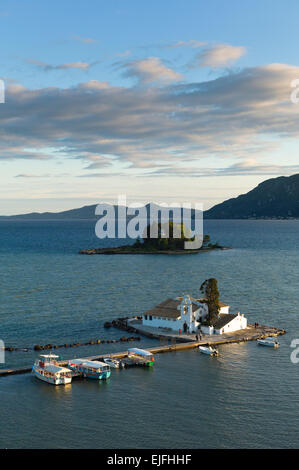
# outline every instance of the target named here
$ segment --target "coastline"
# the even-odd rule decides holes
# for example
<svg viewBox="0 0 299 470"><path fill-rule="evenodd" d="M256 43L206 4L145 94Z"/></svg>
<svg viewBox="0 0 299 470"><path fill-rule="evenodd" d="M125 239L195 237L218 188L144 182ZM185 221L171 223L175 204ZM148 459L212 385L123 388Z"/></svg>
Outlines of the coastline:
<svg viewBox="0 0 299 470"><path fill-rule="evenodd" d="M142 249L135 250L130 246L126 245L122 247L108 248L97 248L80 250L78 254L89 255L94 255L99 254L97 255L126 254L133 255L142 254L147 254L152 255L156 254L173 255L196 254L216 250L228 250L233 248L231 247L225 247L221 246L213 247L207 247L198 249L190 250L155 250L151 251Z"/></svg>

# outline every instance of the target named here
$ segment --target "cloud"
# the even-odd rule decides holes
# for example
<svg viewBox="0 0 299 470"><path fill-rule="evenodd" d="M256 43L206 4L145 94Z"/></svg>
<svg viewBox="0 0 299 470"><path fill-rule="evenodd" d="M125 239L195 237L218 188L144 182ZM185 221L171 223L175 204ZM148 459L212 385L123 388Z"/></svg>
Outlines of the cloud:
<svg viewBox="0 0 299 470"><path fill-rule="evenodd" d="M170 175L176 170L179 176L182 166L209 168L204 162L211 158L219 160L219 171L234 174L258 174L270 172L297 171L295 167L288 166L280 154L280 167L274 160L272 165L265 165L261 162L265 156L277 155L281 145L289 140L296 141L299 137L299 106L291 102L290 95L293 90L290 85L294 78L299 78L299 67L282 64L271 64L264 66L247 68L205 81L190 83L174 83L163 86L156 86L150 82L148 86L117 87L107 83L94 80L69 88L52 87L40 89L28 89L18 84L8 83L6 91L6 103L1 107L0 122L0 160L25 159L31 160L68 159L80 160L86 172L95 169L116 170L118 164L126 171L133 168L141 174L154 171ZM227 160L237 159L238 164L227 166Z"/></svg>
<svg viewBox="0 0 299 470"><path fill-rule="evenodd" d="M17 178L47 178L51 176L50 174L43 174L39 175L29 174L19 174L14 176Z"/></svg>
<svg viewBox="0 0 299 470"><path fill-rule="evenodd" d="M201 51L196 55L195 59L190 66L193 67L197 66L202 67L210 67L215 68L224 67L235 62L246 53L246 48L242 46L234 46L227 44L218 44L216 45L208 46Z"/></svg>
<svg viewBox="0 0 299 470"><path fill-rule="evenodd" d="M52 65L45 62L40 61L33 59L28 59L27 62L37 67L42 69L46 72L56 70L78 69L84 71L88 71L91 67L95 65L100 62L87 63L85 62L74 62L57 65Z"/></svg>
<svg viewBox="0 0 299 470"><path fill-rule="evenodd" d="M183 76L175 71L165 66L160 58L154 57L149 57L149 58L133 61L119 66L125 70L123 74L126 77L130 77L137 78L141 82L146 84L157 83L161 83L165 84L173 82L181 81L183 78Z"/></svg>
<svg viewBox="0 0 299 470"><path fill-rule="evenodd" d="M127 50L121 53L116 54L117 57L127 57L131 55L132 54L130 50Z"/></svg>
<svg viewBox="0 0 299 470"><path fill-rule="evenodd" d="M203 46L207 43L201 41L195 40L190 40L188 41L178 41L175 43L164 46L164 48L177 49L175 48L185 47L198 48Z"/></svg>
<svg viewBox="0 0 299 470"><path fill-rule="evenodd" d="M15 175L15 178L26 178L24 179L31 178L49 178L54 177L52 178L63 177L67 176L69 175L65 173L59 174L48 174L50 173L44 174L39 174L41 175L33 174L27 174L21 173L23 174L19 174Z"/></svg>
<svg viewBox="0 0 299 470"><path fill-rule="evenodd" d="M147 177L184 177L192 178L222 176L246 176L250 175L263 176L271 175L272 176L287 175L299 173L299 165L274 165L260 164L256 160L254 164L249 161L245 161L224 167L217 168L205 167L200 168L196 167L166 167L145 173Z"/></svg>
<svg viewBox="0 0 299 470"><path fill-rule="evenodd" d="M98 41L94 39L90 38L86 38L78 36L73 36L73 40L74 39L85 44L88 44L97 43Z"/></svg>
<svg viewBox="0 0 299 470"><path fill-rule="evenodd" d="M103 178L119 176L128 176L123 172L114 172L112 173L94 173L77 175L76 177L79 178Z"/></svg>
<svg viewBox="0 0 299 470"><path fill-rule="evenodd" d="M96 90L106 90L110 88L112 88L111 87L107 81L100 81L102 82L95 80L90 80L90 81L83 83L82 83L78 85L78 89L85 90L95 91Z"/></svg>

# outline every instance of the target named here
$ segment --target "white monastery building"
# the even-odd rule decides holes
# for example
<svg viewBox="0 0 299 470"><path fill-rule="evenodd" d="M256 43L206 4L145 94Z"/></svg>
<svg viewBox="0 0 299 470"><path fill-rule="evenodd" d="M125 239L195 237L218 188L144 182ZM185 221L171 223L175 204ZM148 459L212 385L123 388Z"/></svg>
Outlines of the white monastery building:
<svg viewBox="0 0 299 470"><path fill-rule="evenodd" d="M202 325L208 314L208 307L206 299L198 299L192 298L189 294L184 296L166 300L152 309L144 313L142 317L143 326L150 326L160 328L169 328L175 331L189 333L197 333L199 329L206 334L220 334L232 332L238 330L247 328L247 320L244 315L239 313L233 314L229 313L230 306L219 301L220 307L219 316L215 323L211 326Z"/></svg>

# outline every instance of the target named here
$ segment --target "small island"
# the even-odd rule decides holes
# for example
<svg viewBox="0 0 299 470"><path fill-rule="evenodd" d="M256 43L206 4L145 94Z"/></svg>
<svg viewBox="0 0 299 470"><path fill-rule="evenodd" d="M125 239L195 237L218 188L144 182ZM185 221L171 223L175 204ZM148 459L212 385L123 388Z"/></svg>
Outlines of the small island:
<svg viewBox="0 0 299 470"><path fill-rule="evenodd" d="M196 237L186 237L185 235L188 231L183 224L180 224L181 238L174 238L174 225L172 221L168 223L169 228L166 236L165 229L165 224L158 223L157 238L151 238L150 235L151 226L149 224L146 229L146 235L143 239L137 238L134 244L115 247L101 248L93 248L80 250L79 254L91 255L96 254L166 254L170 255L177 254L194 254L214 250L225 250L231 248L222 246L217 242L212 244L209 235L204 235L202 246L197 249L185 249L184 246L185 242L193 242Z"/></svg>

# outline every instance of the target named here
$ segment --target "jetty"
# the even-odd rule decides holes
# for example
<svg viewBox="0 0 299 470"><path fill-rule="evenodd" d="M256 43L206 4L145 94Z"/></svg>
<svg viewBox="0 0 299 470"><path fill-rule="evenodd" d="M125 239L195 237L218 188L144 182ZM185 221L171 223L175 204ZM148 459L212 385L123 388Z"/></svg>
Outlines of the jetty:
<svg viewBox="0 0 299 470"><path fill-rule="evenodd" d="M115 327L132 332L141 334L148 337L158 339L162 342L170 342L170 344L162 344L158 346L144 349L152 354L159 354L169 352L183 351L196 348L201 345L214 347L221 345L254 341L268 337L275 337L283 335L287 332L283 329L261 325L249 325L246 329L233 332L229 334L215 335L204 335L201 340L197 340L195 335L180 334L163 329L144 327L138 318L128 322L128 318L120 318L112 322ZM100 354L82 358L85 360L103 361L104 358L110 358L123 359L128 358L128 351L105 354ZM14 368L0 369L0 377L22 374L31 372L32 367L26 366ZM59 361L59 365L66 366L68 361Z"/></svg>

